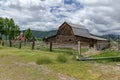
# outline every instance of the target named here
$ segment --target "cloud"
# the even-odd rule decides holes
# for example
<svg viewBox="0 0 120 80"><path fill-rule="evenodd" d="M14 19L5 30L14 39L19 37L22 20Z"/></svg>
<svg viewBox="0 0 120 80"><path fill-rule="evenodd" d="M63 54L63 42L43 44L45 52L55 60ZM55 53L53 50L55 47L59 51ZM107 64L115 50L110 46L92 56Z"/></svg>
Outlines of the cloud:
<svg viewBox="0 0 120 80"><path fill-rule="evenodd" d="M104 34L113 33L119 33L120 31L119 25L120 23L120 15L119 17L120 12L120 8L119 5L120 7L119 3L120 5L120 0L115 0L117 1L111 0L76 0L78 1L85 6L84 7L82 10L79 10L72 15L69 20L70 20L76 23L80 23L85 25L89 30L91 33L100 35Z"/></svg>
<svg viewBox="0 0 120 80"><path fill-rule="evenodd" d="M56 29L65 21L72 22L72 23L85 25L86 28L89 29L90 33L99 35L111 33L116 33L120 32L120 15L119 17L120 11L120 0L81 0L55 0L57 1L51 0L0 0L0 16L5 17L13 18L15 20L16 24L20 25L20 28L23 29L29 28L37 30L49 30Z"/></svg>

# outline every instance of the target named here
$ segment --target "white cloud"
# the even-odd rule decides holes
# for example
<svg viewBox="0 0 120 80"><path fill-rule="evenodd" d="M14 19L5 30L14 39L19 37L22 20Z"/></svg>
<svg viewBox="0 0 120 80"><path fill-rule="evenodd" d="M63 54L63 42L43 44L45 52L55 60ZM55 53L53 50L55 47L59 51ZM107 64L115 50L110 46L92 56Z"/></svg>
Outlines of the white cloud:
<svg viewBox="0 0 120 80"><path fill-rule="evenodd" d="M81 22L89 29L91 33L95 34L97 34L95 33L100 34L115 33L120 32L119 23L120 25L120 15L119 17L120 11L120 0L114 0L116 1L112 0L78 0L80 3L84 5L84 8L81 10L79 10L71 16L70 15L71 22L72 20L77 23ZM119 27L119 31L118 29Z"/></svg>
<svg viewBox="0 0 120 80"><path fill-rule="evenodd" d="M0 0L0 16L5 17L9 17L13 18L18 25L20 25L21 29L25 29L29 27L33 29L40 30L49 30L53 29L58 28L61 23L62 25L62 22L67 21L77 24L82 24L86 26L86 28L88 28L91 33L101 35L101 34L114 33L120 32L120 15L119 17L120 11L120 0L72 0L73 4L65 3L64 4L64 0L25 0Z"/></svg>

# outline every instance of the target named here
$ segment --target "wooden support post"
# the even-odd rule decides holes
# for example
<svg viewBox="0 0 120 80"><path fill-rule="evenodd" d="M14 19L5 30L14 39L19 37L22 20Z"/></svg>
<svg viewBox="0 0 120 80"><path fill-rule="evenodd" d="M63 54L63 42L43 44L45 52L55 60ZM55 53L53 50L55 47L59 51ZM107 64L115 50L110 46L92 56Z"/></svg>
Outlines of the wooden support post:
<svg viewBox="0 0 120 80"><path fill-rule="evenodd" d="M9 42L10 47L12 47L12 41L10 39Z"/></svg>
<svg viewBox="0 0 120 80"><path fill-rule="evenodd" d="M21 42L22 44L21 40L19 44L19 49L21 49Z"/></svg>
<svg viewBox="0 0 120 80"><path fill-rule="evenodd" d="M4 46L4 40L2 40L2 46Z"/></svg>
<svg viewBox="0 0 120 80"><path fill-rule="evenodd" d="M34 50L35 42L33 39L32 46L32 50Z"/></svg>
<svg viewBox="0 0 120 80"><path fill-rule="evenodd" d="M52 51L52 42L50 42L50 51Z"/></svg>
<svg viewBox="0 0 120 80"><path fill-rule="evenodd" d="M111 39L109 34L109 48L111 51Z"/></svg>
<svg viewBox="0 0 120 80"><path fill-rule="evenodd" d="M120 49L120 38L118 34L118 52Z"/></svg>
<svg viewBox="0 0 120 80"><path fill-rule="evenodd" d="M78 43L78 51L80 56L83 57L81 53L81 44L79 40Z"/></svg>

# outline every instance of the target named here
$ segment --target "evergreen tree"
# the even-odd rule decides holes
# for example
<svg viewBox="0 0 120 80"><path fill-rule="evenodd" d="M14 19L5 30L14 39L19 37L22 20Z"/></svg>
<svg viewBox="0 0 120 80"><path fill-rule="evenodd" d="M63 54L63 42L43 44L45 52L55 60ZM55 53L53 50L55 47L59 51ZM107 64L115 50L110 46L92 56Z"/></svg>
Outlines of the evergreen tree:
<svg viewBox="0 0 120 80"><path fill-rule="evenodd" d="M25 32L25 37L29 40L31 40L33 38L33 34L30 28L28 28Z"/></svg>

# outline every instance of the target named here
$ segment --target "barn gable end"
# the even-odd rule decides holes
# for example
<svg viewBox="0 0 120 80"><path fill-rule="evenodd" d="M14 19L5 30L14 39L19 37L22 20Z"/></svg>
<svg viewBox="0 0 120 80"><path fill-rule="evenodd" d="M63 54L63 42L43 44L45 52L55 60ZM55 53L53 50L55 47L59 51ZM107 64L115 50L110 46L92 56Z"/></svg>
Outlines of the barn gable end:
<svg viewBox="0 0 120 80"><path fill-rule="evenodd" d="M63 25L60 26L58 30L57 35L74 35L73 31L70 25L69 25L65 22L64 21Z"/></svg>

